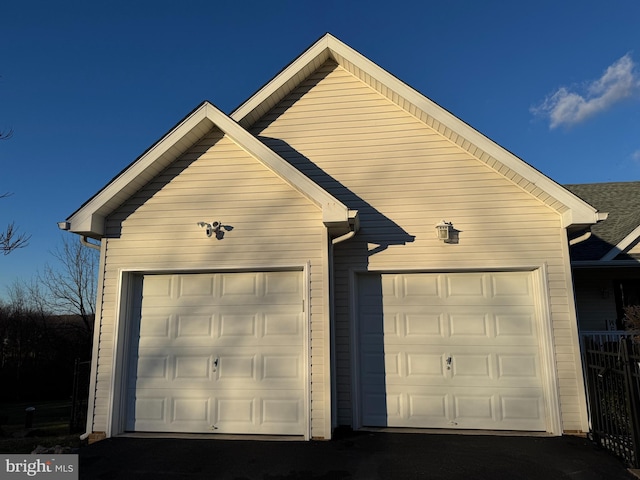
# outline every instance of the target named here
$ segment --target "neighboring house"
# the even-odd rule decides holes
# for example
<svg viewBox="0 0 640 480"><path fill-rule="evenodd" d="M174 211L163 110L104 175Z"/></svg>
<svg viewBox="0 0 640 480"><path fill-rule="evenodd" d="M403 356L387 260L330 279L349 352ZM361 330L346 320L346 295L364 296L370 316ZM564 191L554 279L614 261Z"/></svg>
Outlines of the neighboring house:
<svg viewBox="0 0 640 480"><path fill-rule="evenodd" d="M625 306L640 304L640 182L608 183L565 185L572 192L600 210L608 212L608 219L593 226L582 241L571 246L570 250L572 262L578 319L581 331L624 330L623 318Z"/></svg>
<svg viewBox="0 0 640 480"><path fill-rule="evenodd" d="M169 432L288 435L329 439L336 426L516 430L557 434L588 431L588 420L574 304L568 238L604 218L596 209L327 33L229 116L205 101L65 221L61 227L101 243L101 262L88 429L94 439L130 432Z"/></svg>

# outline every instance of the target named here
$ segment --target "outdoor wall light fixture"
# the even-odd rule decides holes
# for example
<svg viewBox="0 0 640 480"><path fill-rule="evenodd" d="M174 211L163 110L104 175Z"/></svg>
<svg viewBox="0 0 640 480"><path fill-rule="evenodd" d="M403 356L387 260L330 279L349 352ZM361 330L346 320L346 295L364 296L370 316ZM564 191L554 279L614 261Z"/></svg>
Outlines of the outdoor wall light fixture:
<svg viewBox="0 0 640 480"><path fill-rule="evenodd" d="M221 227L221 222L215 221L211 223L203 222L198 222L197 225L201 227L206 229L206 233L207 237L210 237L215 234L217 237Z"/></svg>
<svg viewBox="0 0 640 480"><path fill-rule="evenodd" d="M445 243L450 243L453 238L453 234L454 230L452 222L446 222L445 220L441 220L443 221L436 225L437 234L437 238Z"/></svg>
<svg viewBox="0 0 640 480"><path fill-rule="evenodd" d="M224 237L226 232L233 230L233 226L229 225L224 225L218 221L214 221L210 223L206 222L197 222L197 225L205 230L207 237L215 236L216 240L222 240Z"/></svg>

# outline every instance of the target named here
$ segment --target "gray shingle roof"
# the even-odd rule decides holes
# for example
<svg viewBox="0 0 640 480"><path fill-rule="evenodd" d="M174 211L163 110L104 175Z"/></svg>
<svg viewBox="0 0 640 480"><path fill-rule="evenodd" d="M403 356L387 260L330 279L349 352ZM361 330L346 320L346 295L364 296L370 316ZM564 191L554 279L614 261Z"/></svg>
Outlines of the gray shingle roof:
<svg viewBox="0 0 640 480"><path fill-rule="evenodd" d="M563 185L570 191L602 212L609 212L608 219L591 227L592 235L588 240L571 247L571 257L572 261L599 260L621 241L640 225L640 181L622 182ZM628 255L622 254L616 259L630 259Z"/></svg>

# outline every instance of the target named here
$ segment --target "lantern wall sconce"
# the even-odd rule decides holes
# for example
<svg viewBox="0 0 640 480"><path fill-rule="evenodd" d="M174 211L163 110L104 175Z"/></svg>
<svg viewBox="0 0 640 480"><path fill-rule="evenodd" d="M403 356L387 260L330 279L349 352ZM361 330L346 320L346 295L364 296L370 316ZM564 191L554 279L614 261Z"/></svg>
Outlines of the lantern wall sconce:
<svg viewBox="0 0 640 480"><path fill-rule="evenodd" d="M436 225L437 238L445 243L452 243L454 235L455 230L453 226L452 222L447 222L443 220Z"/></svg>

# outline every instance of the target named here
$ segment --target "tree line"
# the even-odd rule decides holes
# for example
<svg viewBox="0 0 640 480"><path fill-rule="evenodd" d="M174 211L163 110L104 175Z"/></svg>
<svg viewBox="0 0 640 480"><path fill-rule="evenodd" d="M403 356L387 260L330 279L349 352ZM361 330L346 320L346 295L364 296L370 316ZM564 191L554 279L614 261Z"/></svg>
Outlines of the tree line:
<svg viewBox="0 0 640 480"><path fill-rule="evenodd" d="M29 282L17 281L8 289L8 297L4 301L0 296L0 401L47 399L60 399L70 395L73 381L74 364L76 360L90 360L95 312L98 255L97 251L65 238L61 246L52 252L56 266L46 265L43 272ZM28 245L31 236L20 231L12 220L0 233L0 251L4 256ZM10 139L13 135L13 130L0 130L0 141ZM12 193L0 193L0 200L5 199Z"/></svg>
<svg viewBox="0 0 640 480"><path fill-rule="evenodd" d="M58 399L70 396L75 359L86 360L91 359L97 277L98 252L66 238L52 254L56 265L46 265L43 272L28 282L16 281L9 287L6 299L0 301L0 393L0 401L13 401L27 399Z"/></svg>

